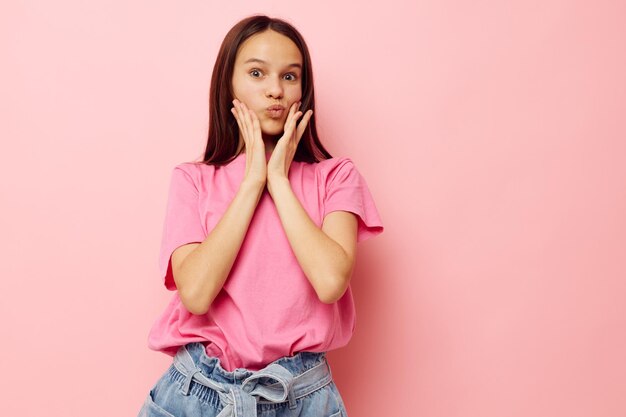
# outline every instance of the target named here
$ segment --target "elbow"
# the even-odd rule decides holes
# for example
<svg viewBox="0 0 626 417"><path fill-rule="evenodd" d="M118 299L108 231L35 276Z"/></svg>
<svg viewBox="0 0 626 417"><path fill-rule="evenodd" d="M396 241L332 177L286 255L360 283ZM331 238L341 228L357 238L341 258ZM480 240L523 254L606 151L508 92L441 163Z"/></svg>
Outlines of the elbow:
<svg viewBox="0 0 626 417"><path fill-rule="evenodd" d="M316 282L315 288L319 301L325 304L333 304L342 298L349 286L353 270L353 257L348 257L345 262L330 269L326 268L323 271L317 270L318 278L310 281L312 282Z"/></svg>
<svg viewBox="0 0 626 417"><path fill-rule="evenodd" d="M342 295L338 297L333 295L328 295L324 294L326 295L319 295L318 297L321 302L325 304L332 304L339 300L343 294Z"/></svg>
<svg viewBox="0 0 626 417"><path fill-rule="evenodd" d="M314 286L320 302L327 304L333 304L343 297L349 285L352 274L352 263L350 266L340 270L325 271L319 278L311 281L319 284Z"/></svg>
<svg viewBox="0 0 626 417"><path fill-rule="evenodd" d="M336 302L342 298L347 289L349 281L349 278L342 277L329 280L329 283L322 288L317 292L318 298L322 303L327 304L332 304Z"/></svg>
<svg viewBox="0 0 626 417"><path fill-rule="evenodd" d="M212 285L204 285L198 280L190 279L190 277L183 274L180 270L174 272L174 278L178 292L179 297L186 310L195 315L203 315L207 313L219 289Z"/></svg>
<svg viewBox="0 0 626 417"><path fill-rule="evenodd" d="M187 287L179 287L178 290L179 296L183 305L191 314L198 315L202 315L207 313L211 305L212 301L198 293L198 291L193 291Z"/></svg>
<svg viewBox="0 0 626 417"><path fill-rule="evenodd" d="M202 315L207 313L211 304L198 299L197 297L193 297L185 296L179 291L179 295L182 303L187 310L192 314L197 315Z"/></svg>
<svg viewBox="0 0 626 417"><path fill-rule="evenodd" d="M203 315L207 313L209 309L209 305L205 305L199 304L201 305L193 304L188 304L182 303L186 306L185 307L191 314L196 315Z"/></svg>

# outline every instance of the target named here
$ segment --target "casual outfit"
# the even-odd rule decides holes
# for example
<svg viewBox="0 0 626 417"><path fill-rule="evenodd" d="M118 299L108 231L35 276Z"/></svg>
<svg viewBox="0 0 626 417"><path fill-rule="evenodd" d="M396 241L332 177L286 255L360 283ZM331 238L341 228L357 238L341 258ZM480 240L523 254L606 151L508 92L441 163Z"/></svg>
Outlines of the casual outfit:
<svg viewBox="0 0 626 417"><path fill-rule="evenodd" d="M148 347L174 357L174 362L151 391L141 412L146 416L234 416L245 417L257 415L280 416L345 416L345 410L325 359L325 352L347 345L355 327L355 311L350 286L341 299L331 304L322 303L299 265L290 245L271 197L265 189L260 199L239 252L227 280L206 314L195 315L188 312L175 291L168 306L152 327L148 339ZM173 169L159 258L160 274L167 289L175 290L170 256L177 247L194 242L201 243L221 218L235 196L244 177L246 154L240 154L226 166L216 166L193 162L179 164ZM313 222L320 228L327 213L339 210L351 212L358 216L357 241L362 241L383 232L382 222L365 181L349 158L333 158L315 163L292 161L288 175L292 190Z"/></svg>

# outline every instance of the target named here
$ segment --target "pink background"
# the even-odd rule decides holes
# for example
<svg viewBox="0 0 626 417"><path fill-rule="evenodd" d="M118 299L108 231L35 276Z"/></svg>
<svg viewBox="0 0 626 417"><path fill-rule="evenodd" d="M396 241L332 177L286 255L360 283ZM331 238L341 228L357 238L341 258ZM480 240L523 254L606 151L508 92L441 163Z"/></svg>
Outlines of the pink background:
<svg viewBox="0 0 626 417"><path fill-rule="evenodd" d="M209 77L217 49L227 30L240 18L257 11L288 19L300 29L310 45L316 78L318 126L331 154L351 156L367 180L386 226L385 234L362 244L353 282L359 320L350 346L328 354L351 417L408 416L436 417L626 416L626 141L626 25L626 3L618 1L454 1L446 0L363 2L61 1L4 2L0 11L0 115L1 267L2 272L0 408L3 416L133 416L172 358L146 349L147 330L171 297L158 279L157 260L169 175L174 164L199 157L205 144Z"/></svg>

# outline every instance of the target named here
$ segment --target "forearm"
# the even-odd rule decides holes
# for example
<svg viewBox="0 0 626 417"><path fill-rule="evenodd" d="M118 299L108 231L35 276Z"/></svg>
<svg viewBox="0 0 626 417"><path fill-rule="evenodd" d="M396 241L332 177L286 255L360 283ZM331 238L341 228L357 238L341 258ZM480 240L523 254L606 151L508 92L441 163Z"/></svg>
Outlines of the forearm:
<svg viewBox="0 0 626 417"><path fill-rule="evenodd" d="M352 272L352 263L341 245L331 238L313 222L295 195L287 178L281 178L277 180L273 180L269 189L290 245L301 267L322 302L333 303L345 292Z"/></svg>
<svg viewBox="0 0 626 417"><path fill-rule="evenodd" d="M186 256L175 274L176 282L181 299L190 312L197 314L205 313L223 286L228 276L240 249L260 198L264 189L263 185L244 181L227 209L217 224L200 245Z"/></svg>

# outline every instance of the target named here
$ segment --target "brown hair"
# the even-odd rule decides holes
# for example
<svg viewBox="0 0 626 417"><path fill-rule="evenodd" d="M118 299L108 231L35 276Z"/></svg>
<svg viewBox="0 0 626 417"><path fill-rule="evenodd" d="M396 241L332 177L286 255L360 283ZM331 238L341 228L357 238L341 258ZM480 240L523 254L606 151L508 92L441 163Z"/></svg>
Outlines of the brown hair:
<svg viewBox="0 0 626 417"><path fill-rule="evenodd" d="M210 89L209 114L209 127L208 138L203 163L214 165L222 165L228 163L237 156L237 150L239 143L239 132L237 123L230 110L233 105L232 80L235 60L238 49L244 41L253 35L269 29L286 36L296 44L303 58L303 64L301 80L302 90L301 108L303 112L311 108L314 112L309 122L294 156L294 161L315 162L332 157L320 142L316 129L313 76L310 55L306 44L301 34L290 24L278 18L273 18L263 15L254 15L242 20L232 27L223 40L213 70Z"/></svg>

